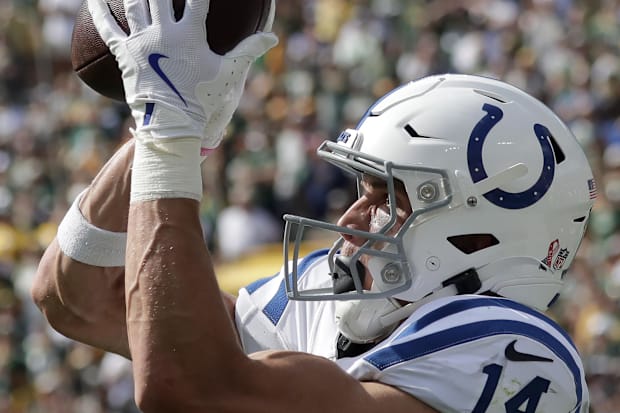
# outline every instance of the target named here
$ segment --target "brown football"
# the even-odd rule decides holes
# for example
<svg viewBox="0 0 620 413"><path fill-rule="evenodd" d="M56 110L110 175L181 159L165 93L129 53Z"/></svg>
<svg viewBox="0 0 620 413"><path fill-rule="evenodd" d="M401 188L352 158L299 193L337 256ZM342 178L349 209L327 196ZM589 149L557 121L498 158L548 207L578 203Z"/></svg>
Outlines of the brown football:
<svg viewBox="0 0 620 413"><path fill-rule="evenodd" d="M87 0L83 0L76 17L72 35L71 50L72 67L81 80L94 90L107 97L121 101L125 100L120 71L115 59L97 32L87 6ZM271 0L211 0L206 21L208 43L213 51L219 54L224 54L233 48L246 37L262 29L268 18ZM126 19L122 0L106 0L110 10L125 32L129 34L129 29ZM172 0L176 18L181 17L185 4L185 0Z"/></svg>

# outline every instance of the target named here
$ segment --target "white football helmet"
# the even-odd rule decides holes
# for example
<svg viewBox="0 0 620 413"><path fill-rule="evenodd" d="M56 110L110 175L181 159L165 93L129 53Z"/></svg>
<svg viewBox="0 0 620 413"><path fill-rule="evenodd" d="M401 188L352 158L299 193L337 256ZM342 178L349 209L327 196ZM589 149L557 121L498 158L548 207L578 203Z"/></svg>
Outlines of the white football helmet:
<svg viewBox="0 0 620 413"><path fill-rule="evenodd" d="M397 233L391 236L390 229L395 223L395 201L390 203L393 217L378 233L368 233L298 216L285 215L285 272L292 274L286 280L289 298L301 300L358 300L383 298L374 302L385 327L409 315L411 309L399 312L396 305L386 306L385 298L394 305L396 299L416 304L444 295L490 292L545 311L561 290L563 276L574 257L584 233L596 191L592 172L582 148L564 123L544 104L517 88L500 81L478 76L445 74L411 82L389 93L372 106L356 128L343 132L336 142L325 141L318 150L318 156L356 175L369 174L386 180L392 201L394 197L394 180L400 180L405 186L413 212ZM334 285L344 277L350 279L350 288L303 290L299 281L296 264L304 230L309 227L364 237L368 241L351 257L339 257L342 237L329 252L329 259ZM363 271L358 260L364 255L370 256L367 267L373 279L373 289L364 291L362 284ZM291 263L288 251L293 227L296 234ZM366 303L357 309L344 311L359 316ZM356 341L366 341L373 337L365 336Z"/></svg>

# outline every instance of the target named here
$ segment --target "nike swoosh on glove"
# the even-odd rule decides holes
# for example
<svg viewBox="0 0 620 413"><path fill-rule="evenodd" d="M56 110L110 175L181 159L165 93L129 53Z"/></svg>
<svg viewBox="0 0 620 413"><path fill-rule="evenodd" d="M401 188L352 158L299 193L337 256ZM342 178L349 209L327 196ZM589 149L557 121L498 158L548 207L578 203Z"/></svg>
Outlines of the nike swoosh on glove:
<svg viewBox="0 0 620 413"><path fill-rule="evenodd" d="M206 140L204 144L212 148L218 144L224 129L238 104L250 65L267 51L278 43L274 33L260 32L250 36L224 56L215 53L209 48L206 33L205 22L209 6L209 0L187 0L185 12L179 22L175 20L171 0L124 0L128 25L131 32L128 36L118 25L104 0L88 0L88 5L96 27L105 43L116 58L122 73L127 102L137 125L136 135L147 133L153 138L193 137Z"/></svg>

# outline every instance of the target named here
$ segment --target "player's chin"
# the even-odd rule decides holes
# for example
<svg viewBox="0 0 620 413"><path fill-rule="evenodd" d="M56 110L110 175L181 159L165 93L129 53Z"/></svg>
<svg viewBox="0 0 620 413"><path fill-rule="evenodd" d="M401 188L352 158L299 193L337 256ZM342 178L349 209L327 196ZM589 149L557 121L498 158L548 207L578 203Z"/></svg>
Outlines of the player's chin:
<svg viewBox="0 0 620 413"><path fill-rule="evenodd" d="M364 254L359 257L359 261L362 265L362 273L358 275L361 277L363 283L364 289L369 290L372 283L372 277L369 270L368 266L369 256ZM339 255L345 257L351 257L360 249L356 246L346 241L341 247Z"/></svg>
<svg viewBox="0 0 620 413"><path fill-rule="evenodd" d="M350 257L355 254L358 250L359 248L353 244L347 241L346 240L340 248L339 255L345 257Z"/></svg>

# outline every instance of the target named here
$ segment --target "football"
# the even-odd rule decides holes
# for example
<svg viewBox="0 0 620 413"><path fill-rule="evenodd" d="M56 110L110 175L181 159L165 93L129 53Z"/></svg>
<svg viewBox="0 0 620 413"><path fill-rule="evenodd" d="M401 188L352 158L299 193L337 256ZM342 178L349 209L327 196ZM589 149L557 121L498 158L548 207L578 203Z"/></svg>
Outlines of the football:
<svg viewBox="0 0 620 413"><path fill-rule="evenodd" d="M115 59L97 32L87 6L87 0L83 0L76 16L72 34L71 49L71 57L72 67L80 79L97 92L107 97L121 101L125 101L121 75ZM269 16L271 0L211 0L206 21L208 43L211 49L218 54L224 54L234 48L241 40L263 28ZM124 31L129 34L129 29L126 19L122 0L105 0L112 13ZM182 16L185 0L172 0L175 13L177 20Z"/></svg>

